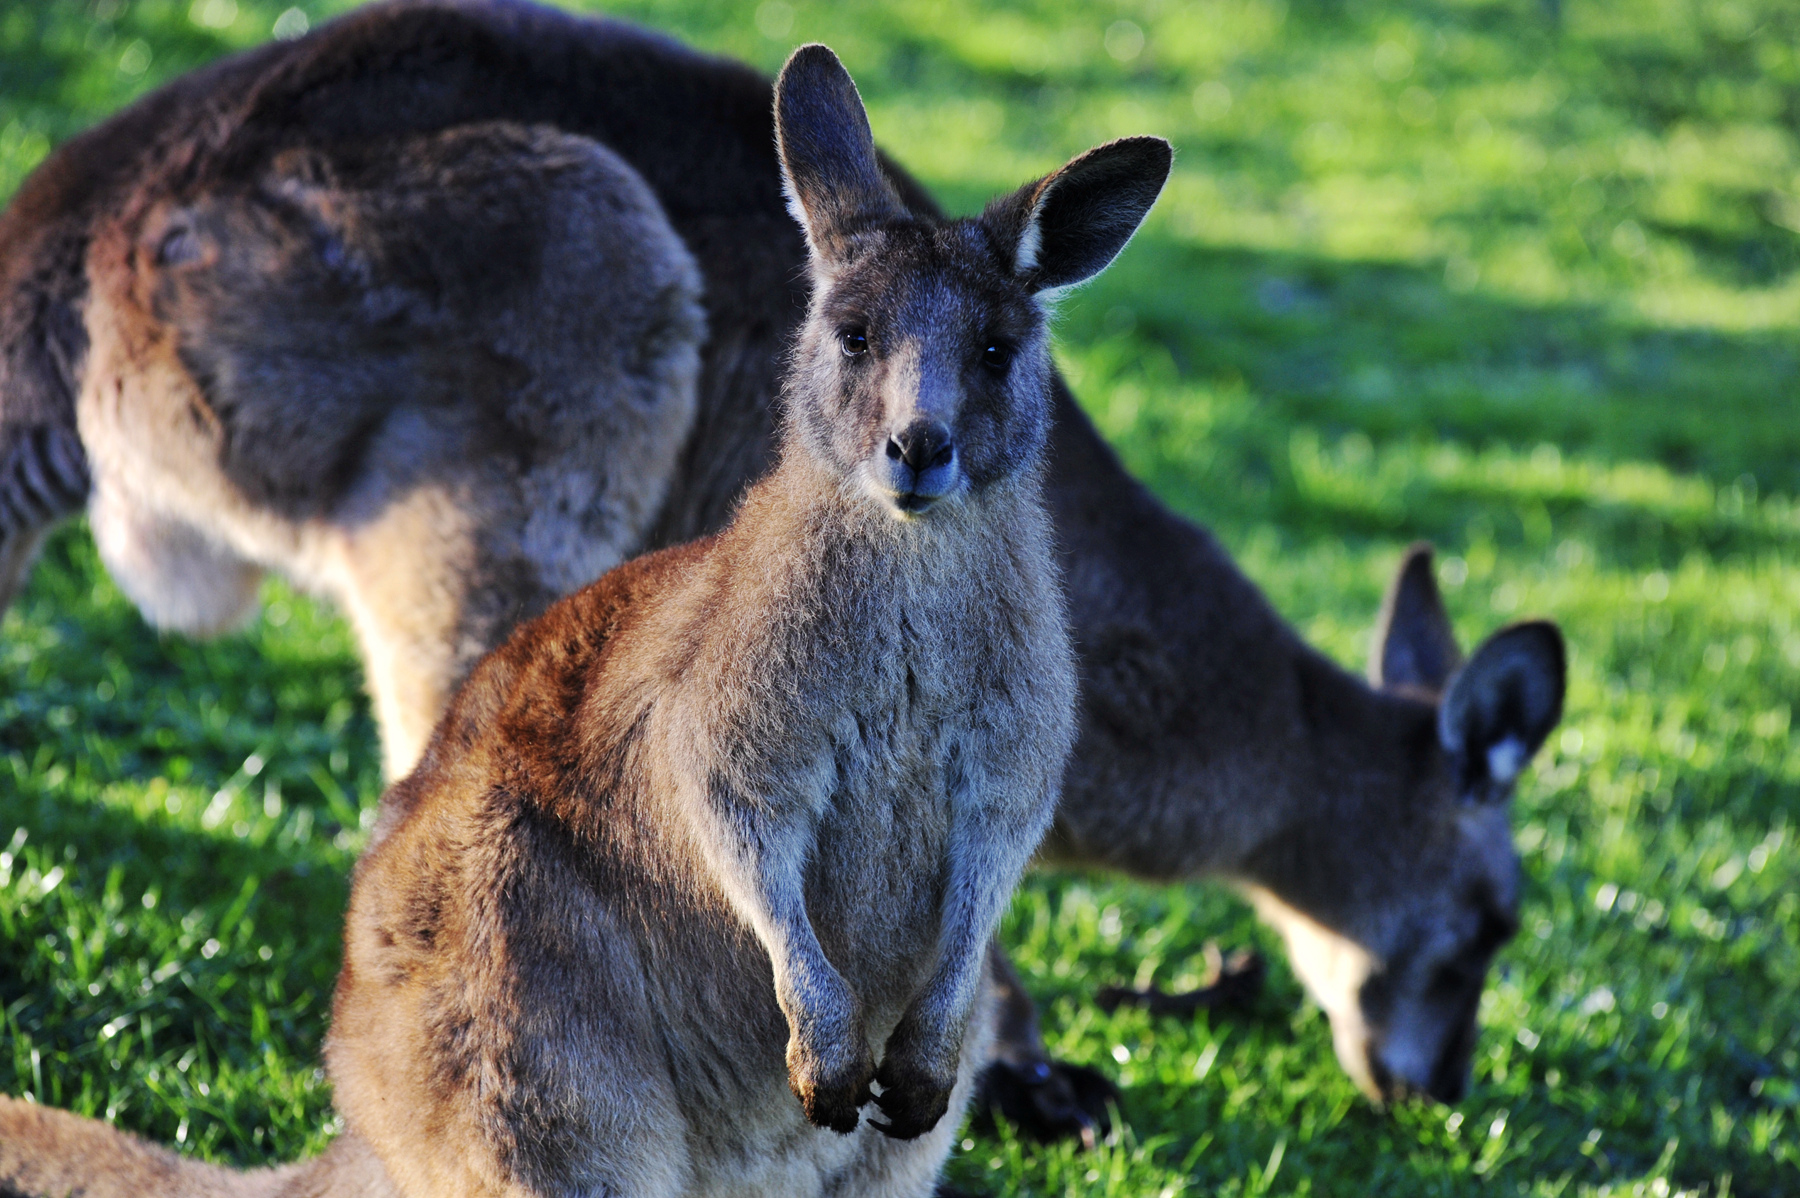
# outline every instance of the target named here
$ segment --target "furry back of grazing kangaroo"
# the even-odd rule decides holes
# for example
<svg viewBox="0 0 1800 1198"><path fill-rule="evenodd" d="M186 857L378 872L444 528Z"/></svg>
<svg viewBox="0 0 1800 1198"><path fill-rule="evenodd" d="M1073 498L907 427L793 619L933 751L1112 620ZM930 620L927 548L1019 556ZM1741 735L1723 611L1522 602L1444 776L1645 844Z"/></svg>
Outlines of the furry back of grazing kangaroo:
<svg viewBox="0 0 1800 1198"><path fill-rule="evenodd" d="M776 86L778 129L787 188L812 250L814 298L792 360L779 462L717 536L630 562L521 627L461 688L418 769L389 793L375 842L358 866L326 1059L348 1131L315 1165L245 1179L257 1192L435 1195L928 1195L986 1046L982 967L993 926L1051 817L1074 722L1075 680L1040 477L1052 395L1043 292L1081 281L1110 263L1154 202L1170 166L1168 144L1146 137L1103 145L970 219L942 224L911 216L880 173L860 100L837 58L819 46L797 50ZM0 1190L46 1195L180 1193L185 1169L91 1125L10 1101L0 1106ZM194 1188L223 1184L217 1171L195 1168ZM147 1158L176 1176L144 1176Z"/></svg>
<svg viewBox="0 0 1800 1198"><path fill-rule="evenodd" d="M702 281L692 256L644 179L611 149L548 124L484 119L364 128L317 108L331 99L270 65L274 46L177 81L126 122L78 138L29 180L0 223L0 606L10 597L47 520L85 499L97 549L119 586L161 627L214 633L252 614L265 567L339 603L358 631L390 781L410 769L460 678L517 623L637 551L658 514L696 414ZM326 146L291 131L297 111L338 128ZM392 107L360 96L379 115Z"/></svg>
<svg viewBox="0 0 1800 1198"><path fill-rule="evenodd" d="M177 81L55 151L0 217L0 600L21 574L46 523L91 501L106 560L154 618L223 610L206 596L246 597L255 569L275 568L340 602L356 626L392 777L409 767L462 672L520 616L627 552L713 532L769 458L777 362L806 311L805 241L784 207L766 77L636 28L516 2L410 0L363 7L294 42L268 45ZM1081 722L1052 845L1059 861L1153 879L1225 878L1261 896L1331 1014L1340 1052L1372 1095L1462 1093L1485 965L1514 919L1518 883L1502 786L1464 784L1494 745L1519 746L1502 777L1516 777L1560 710L1562 655L1552 629L1502 635L1462 663L1424 558L1409 558L1370 681L1355 678L1306 645L1205 530L1172 512L1128 474L1057 376L1046 480L1081 670ZM1106 1112L1091 1091L1078 1105L1037 1040L1020 990L998 1080L1021 1091L1018 1111L1047 1133L1092 1127ZM431 387L362 386L346 403L307 388L309 345L376 362L411 354ZM536 205L564 203L541 161L585 147L591 187L654 200L615 207L618 229L575 225ZM519 144L512 202L476 204L464 178L506 179L503 156L482 173L420 172L405 162ZM680 255L698 265L706 317L695 398L683 398L683 337L697 336ZM119 426L135 404L180 444L175 475ZM527 494L560 493L574 496L550 517L568 536L527 537ZM547 352L521 356L491 331L540 324ZM288 470L288 444L332 447L323 475ZM887 163L888 177L913 211L932 213L932 200ZM445 222L368 218L407 204L456 214ZM440 278L496 284L449 289L487 306L436 302ZM560 379L573 380L539 421L529 400ZM281 337L299 312L318 336Z"/></svg>

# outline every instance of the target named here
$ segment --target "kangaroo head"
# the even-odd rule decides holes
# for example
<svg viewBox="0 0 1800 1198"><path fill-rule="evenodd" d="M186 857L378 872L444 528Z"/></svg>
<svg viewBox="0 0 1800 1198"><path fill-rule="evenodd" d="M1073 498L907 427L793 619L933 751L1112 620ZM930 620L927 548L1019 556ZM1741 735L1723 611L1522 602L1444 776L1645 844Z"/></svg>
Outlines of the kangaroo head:
<svg viewBox="0 0 1800 1198"><path fill-rule="evenodd" d="M1172 159L1169 144L1154 137L1128 138L1090 150L1054 173L990 204L981 217L940 223L910 214L881 170L866 114L851 78L829 48L811 44L794 52L775 84L778 146L790 209L807 234L813 286L810 314L798 338L786 397L789 439L849 489L904 519L914 519L1025 472L1037 461L1048 431L1051 369L1043 297L1098 274L1123 248L1160 192Z"/></svg>
<svg viewBox="0 0 1800 1198"><path fill-rule="evenodd" d="M1250 890L1259 910L1284 936L1296 971L1329 1015L1339 1062L1366 1093L1380 1102L1416 1093L1455 1103L1467 1090L1476 1038L1478 1005L1490 962L1518 927L1519 865L1509 826L1509 803L1515 780L1561 717L1565 680L1565 647L1554 623L1523 622L1489 636L1464 664L1432 575L1430 547L1416 545L1407 555L1384 606L1370 669L1378 706L1356 734L1361 745L1340 764L1338 785L1367 792L1362 809L1379 842L1358 842L1343 826L1317 829L1315 842L1293 857L1299 870L1317 866L1317 876L1290 893L1305 897L1295 906L1257 887Z"/></svg>

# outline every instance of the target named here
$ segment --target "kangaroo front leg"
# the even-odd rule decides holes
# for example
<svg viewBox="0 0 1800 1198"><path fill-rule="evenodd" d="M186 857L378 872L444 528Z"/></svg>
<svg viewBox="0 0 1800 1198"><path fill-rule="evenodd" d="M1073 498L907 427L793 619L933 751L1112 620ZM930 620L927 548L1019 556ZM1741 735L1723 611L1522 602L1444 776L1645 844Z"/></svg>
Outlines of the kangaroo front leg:
<svg viewBox="0 0 1800 1198"><path fill-rule="evenodd" d="M994 928L1047 824L1055 795L1043 801L1003 795L1000 802L980 803L967 794L954 810L938 965L926 986L908 1008L888 1040L876 1078L882 1090L875 1100L888 1121L874 1125L893 1138L912 1139L930 1130L945 1115L957 1077L963 1034L979 989L983 964Z"/></svg>
<svg viewBox="0 0 1800 1198"><path fill-rule="evenodd" d="M1002 1115L1025 1135L1046 1142L1075 1137L1090 1150L1112 1126L1108 1107L1121 1101L1116 1087L1098 1070L1051 1058L1042 1038L1037 1010L1018 973L997 938L990 942L987 966L996 996L995 1036L978 1092L978 1102L992 1115Z"/></svg>
<svg viewBox="0 0 1800 1198"><path fill-rule="evenodd" d="M806 911L804 876L817 822L808 812L778 810L728 794L714 794L705 805L709 826L699 838L707 862L738 914L747 922L770 955L778 1003L790 1028L786 1055L789 1083L811 1124L843 1133L855 1130L861 1106L870 1101L875 1066L859 1000L824 953Z"/></svg>

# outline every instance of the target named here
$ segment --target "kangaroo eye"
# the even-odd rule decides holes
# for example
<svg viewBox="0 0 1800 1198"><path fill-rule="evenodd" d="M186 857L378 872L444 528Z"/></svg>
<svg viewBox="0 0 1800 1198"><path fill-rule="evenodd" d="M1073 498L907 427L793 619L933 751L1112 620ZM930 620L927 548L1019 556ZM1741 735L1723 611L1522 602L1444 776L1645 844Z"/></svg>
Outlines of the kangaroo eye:
<svg viewBox="0 0 1800 1198"><path fill-rule="evenodd" d="M842 330L838 333L840 347L845 356L854 358L864 355L868 349L867 337L864 329L855 327Z"/></svg>
<svg viewBox="0 0 1800 1198"><path fill-rule="evenodd" d="M1014 352L1011 346L999 341L994 341L987 344L982 351L982 361L985 366L996 371L1004 371L1010 364Z"/></svg>
<svg viewBox="0 0 1800 1198"><path fill-rule="evenodd" d="M156 248L156 264L163 266L181 265L201 258L201 244L197 235L188 227L177 225L166 232Z"/></svg>

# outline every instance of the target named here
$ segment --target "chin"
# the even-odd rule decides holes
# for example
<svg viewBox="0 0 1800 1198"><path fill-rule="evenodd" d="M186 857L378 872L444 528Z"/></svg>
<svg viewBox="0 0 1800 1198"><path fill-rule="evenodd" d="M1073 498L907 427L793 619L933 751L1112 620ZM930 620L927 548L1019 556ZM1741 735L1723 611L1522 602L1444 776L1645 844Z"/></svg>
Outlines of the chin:
<svg viewBox="0 0 1800 1198"><path fill-rule="evenodd" d="M872 479L864 478L863 483L865 491L896 519L905 522L915 521L946 505L951 497L951 492L934 496L923 495L915 492L899 493Z"/></svg>

